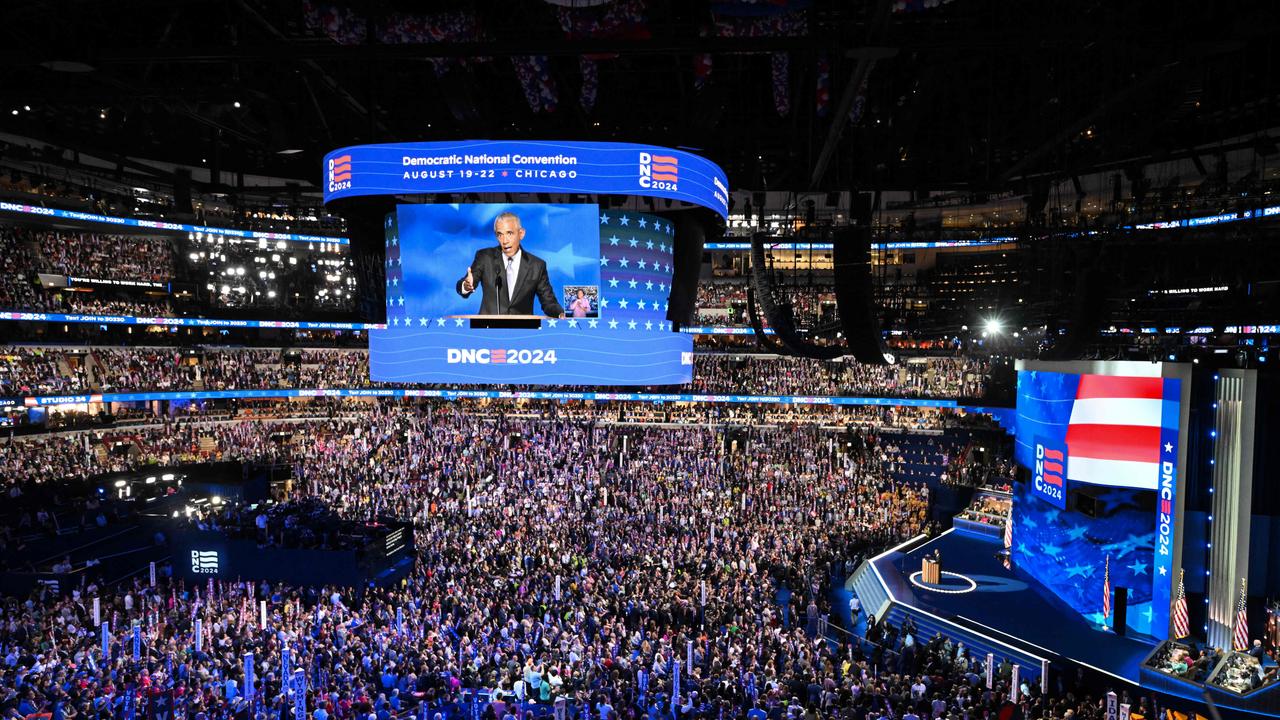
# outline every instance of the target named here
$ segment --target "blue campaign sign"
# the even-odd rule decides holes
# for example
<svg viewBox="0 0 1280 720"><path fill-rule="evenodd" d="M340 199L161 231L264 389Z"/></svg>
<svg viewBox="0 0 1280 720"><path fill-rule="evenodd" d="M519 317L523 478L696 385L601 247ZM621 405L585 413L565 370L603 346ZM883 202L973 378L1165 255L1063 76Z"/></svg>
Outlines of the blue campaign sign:
<svg viewBox="0 0 1280 720"><path fill-rule="evenodd" d="M628 143L565 141L464 141L377 144L347 147L332 151L324 157L323 182L325 203L354 196L456 193L574 193L642 196L677 200L705 207L727 219L729 194L727 176L717 164L692 153L658 146Z"/></svg>

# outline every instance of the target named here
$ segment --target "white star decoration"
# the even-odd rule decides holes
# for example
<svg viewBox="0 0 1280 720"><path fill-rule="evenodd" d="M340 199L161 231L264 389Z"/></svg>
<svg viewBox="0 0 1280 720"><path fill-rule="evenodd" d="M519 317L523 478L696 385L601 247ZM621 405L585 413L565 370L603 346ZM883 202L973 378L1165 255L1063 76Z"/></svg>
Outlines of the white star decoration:
<svg viewBox="0 0 1280 720"><path fill-rule="evenodd" d="M638 281L634 278L628 281L629 288L633 289L637 289Z"/></svg>
<svg viewBox="0 0 1280 720"><path fill-rule="evenodd" d="M614 288L618 287L618 282L619 282L617 278L612 278L608 280L609 284L609 287Z"/></svg>
<svg viewBox="0 0 1280 720"><path fill-rule="evenodd" d="M632 320L628 322L628 329L634 330L637 326L637 322L634 320Z"/></svg>
<svg viewBox="0 0 1280 720"><path fill-rule="evenodd" d="M440 328L441 327L445 326L446 320L446 319L442 317L437 319L437 324Z"/></svg>
<svg viewBox="0 0 1280 720"><path fill-rule="evenodd" d="M462 327L464 323L464 322L463 318L457 318L456 317L455 322L456 327Z"/></svg>
<svg viewBox="0 0 1280 720"><path fill-rule="evenodd" d="M608 225L610 218L607 214L602 214L600 217L600 225Z"/></svg>
<svg viewBox="0 0 1280 720"><path fill-rule="evenodd" d="M557 327L558 321L557 319L548 319L548 326L552 328L553 328Z"/></svg>
<svg viewBox="0 0 1280 720"><path fill-rule="evenodd" d="M599 322L595 319L589 319L588 322L588 327L591 328L596 328Z"/></svg>
<svg viewBox="0 0 1280 720"><path fill-rule="evenodd" d="M620 226L628 226L630 220L628 216L624 214L620 219Z"/></svg>
<svg viewBox="0 0 1280 720"><path fill-rule="evenodd" d="M638 242L636 238L632 237L628 242L629 242L629 246L633 248L637 247Z"/></svg>
<svg viewBox="0 0 1280 720"><path fill-rule="evenodd" d="M619 324L617 320L613 320L611 319L608 324L609 328L611 329L615 329L619 326L617 325Z"/></svg>

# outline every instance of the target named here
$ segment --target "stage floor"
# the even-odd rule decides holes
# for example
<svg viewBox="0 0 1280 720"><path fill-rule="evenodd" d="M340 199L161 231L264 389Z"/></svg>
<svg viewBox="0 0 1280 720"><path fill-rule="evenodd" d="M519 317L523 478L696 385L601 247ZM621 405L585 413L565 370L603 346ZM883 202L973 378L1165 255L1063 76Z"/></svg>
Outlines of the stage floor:
<svg viewBox="0 0 1280 720"><path fill-rule="evenodd" d="M1139 664L1155 647L1154 642L1122 636L1096 628L1077 613L1050 599L1048 591L1014 568L1006 568L997 554L1001 547L994 542L951 530L903 555L895 552L876 560L876 566L897 602L918 609L1038 655L1058 656L1135 683L1139 680ZM955 573L973 582L949 575L943 576L944 587L971 591L959 593L938 592L913 585L909 577L914 574L919 582L922 557L940 550L943 573Z"/></svg>

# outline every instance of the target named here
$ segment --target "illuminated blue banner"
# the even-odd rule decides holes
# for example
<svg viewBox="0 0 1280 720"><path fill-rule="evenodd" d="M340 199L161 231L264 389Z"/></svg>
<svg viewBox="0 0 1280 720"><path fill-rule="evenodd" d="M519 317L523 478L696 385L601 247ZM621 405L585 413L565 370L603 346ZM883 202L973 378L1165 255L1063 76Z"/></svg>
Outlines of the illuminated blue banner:
<svg viewBox="0 0 1280 720"><path fill-rule="evenodd" d="M4 201L0 201L0 211L82 222L88 222L118 226L193 233L198 232L233 237L282 241L348 245L351 241L347 237L310 235L233 229L112 216L69 210L29 205Z"/></svg>
<svg viewBox="0 0 1280 720"><path fill-rule="evenodd" d="M323 172L324 202L358 196L457 193L568 193L625 195L663 198L701 205L727 218L729 194L725 172L711 161L691 153L657 146L628 143L564 141L466 141L379 144L345 147L331 152L324 157Z"/></svg>
<svg viewBox="0 0 1280 720"><path fill-rule="evenodd" d="M1012 237L1000 237L983 240L908 241L872 243L870 248L878 250L911 249L926 249L987 246L1011 243L1017 240ZM833 250L833 243L766 242L766 250ZM731 251L746 251L751 249L751 242L720 241L704 243L704 250Z"/></svg>
<svg viewBox="0 0 1280 720"><path fill-rule="evenodd" d="M845 406L862 406L956 408L961 407L955 399L886 398L880 397L758 395L735 395L709 394L547 391L456 390L405 388L337 388L333 389L271 389L80 394L24 397L23 404L29 407L89 403L260 398L377 397L386 398L421 397L447 400L474 399L587 400L659 403L668 402Z"/></svg>
<svg viewBox="0 0 1280 720"><path fill-rule="evenodd" d="M110 315L50 313L36 312L4 311L0 313L0 321L60 322L82 324L163 326L184 327L265 328L330 330L359 330L386 329L386 324L347 322L248 320L199 318L141 317Z"/></svg>

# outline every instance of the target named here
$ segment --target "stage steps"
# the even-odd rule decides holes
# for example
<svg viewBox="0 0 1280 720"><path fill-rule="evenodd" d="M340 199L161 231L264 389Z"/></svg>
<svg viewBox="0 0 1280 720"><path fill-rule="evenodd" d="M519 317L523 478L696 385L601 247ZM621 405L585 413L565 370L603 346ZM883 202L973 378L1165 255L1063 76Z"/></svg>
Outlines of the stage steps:
<svg viewBox="0 0 1280 720"><path fill-rule="evenodd" d="M846 584L850 591L859 598L863 612L869 616L880 617L890 600L885 588L877 576L870 560L865 560L855 571Z"/></svg>
<svg viewBox="0 0 1280 720"><path fill-rule="evenodd" d="M971 657L984 659L989 652L994 655L997 665L1006 658L1020 666L1020 678L1027 680L1038 680L1041 674L1041 658L1025 651L993 640L975 630L967 629L955 623L944 621L928 613L924 613L896 602L891 605L884 620L894 627L901 628L907 617L911 618L917 629L915 639L918 644L925 644L939 633L955 642L963 642Z"/></svg>

